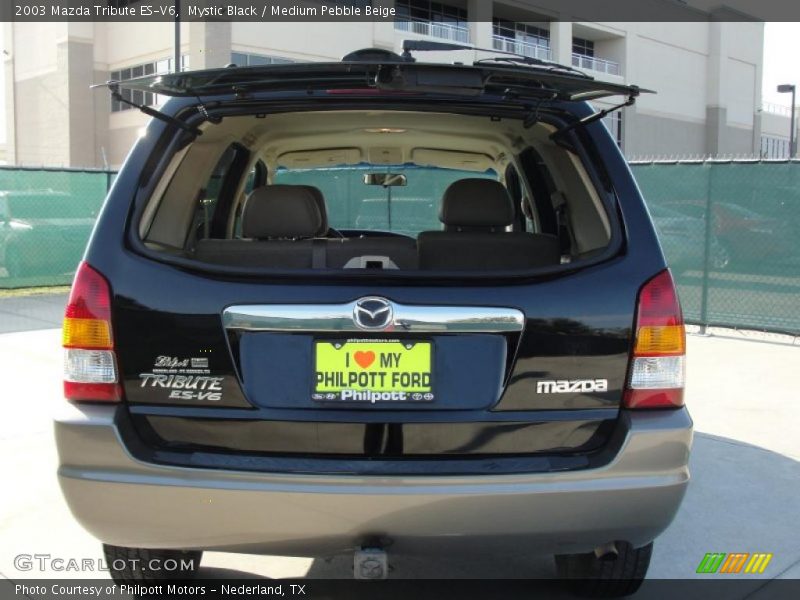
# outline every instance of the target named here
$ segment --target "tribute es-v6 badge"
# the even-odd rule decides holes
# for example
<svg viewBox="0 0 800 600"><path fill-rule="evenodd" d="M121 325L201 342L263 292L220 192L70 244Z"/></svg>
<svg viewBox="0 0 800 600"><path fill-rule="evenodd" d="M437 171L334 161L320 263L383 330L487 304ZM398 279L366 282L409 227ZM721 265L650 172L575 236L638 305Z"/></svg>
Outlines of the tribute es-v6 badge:
<svg viewBox="0 0 800 600"><path fill-rule="evenodd" d="M217 402L222 400L224 377L212 376L208 357L177 357L165 355L161 355L155 358L153 371L139 374L141 388L162 388L168 391L168 398L172 400L191 400Z"/></svg>

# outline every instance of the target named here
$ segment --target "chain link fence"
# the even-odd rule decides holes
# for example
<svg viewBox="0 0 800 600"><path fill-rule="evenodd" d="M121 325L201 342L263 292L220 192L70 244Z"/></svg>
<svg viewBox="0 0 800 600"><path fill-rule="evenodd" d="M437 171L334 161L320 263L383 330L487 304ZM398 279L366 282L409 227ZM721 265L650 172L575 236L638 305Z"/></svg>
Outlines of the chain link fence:
<svg viewBox="0 0 800 600"><path fill-rule="evenodd" d="M702 161L679 161L633 162L631 167L649 207L665 253L676 280L687 321L701 325L739 328L800 334L800 161L706 160Z"/></svg>
<svg viewBox="0 0 800 600"><path fill-rule="evenodd" d="M679 289L687 321L695 324L800 334L800 161L673 160L669 161L634 162L631 166L648 204ZM106 171L1 167L0 172L0 289L68 284L81 257L95 219L115 175Z"/></svg>
<svg viewBox="0 0 800 600"><path fill-rule="evenodd" d="M77 264L80 260L95 221L115 174L107 171L9 167L0 167L0 288L12 288L46 286L69 284Z"/></svg>

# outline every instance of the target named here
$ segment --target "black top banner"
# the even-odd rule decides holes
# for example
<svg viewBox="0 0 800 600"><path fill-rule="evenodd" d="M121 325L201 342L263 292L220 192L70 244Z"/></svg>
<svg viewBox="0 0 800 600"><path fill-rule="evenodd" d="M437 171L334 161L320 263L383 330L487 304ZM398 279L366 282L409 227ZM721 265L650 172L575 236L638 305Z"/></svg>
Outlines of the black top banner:
<svg viewBox="0 0 800 600"><path fill-rule="evenodd" d="M0 21L34 22L80 21L91 22L115 22L212 21L286 22L321 21L373 22L409 20L408 2L388 0L105 0L4 0L0 5ZM514 6L524 7L541 16L542 21L653 22L729 21L800 21L800 2L792 0L520 0ZM475 21L474 15L468 15L469 21Z"/></svg>

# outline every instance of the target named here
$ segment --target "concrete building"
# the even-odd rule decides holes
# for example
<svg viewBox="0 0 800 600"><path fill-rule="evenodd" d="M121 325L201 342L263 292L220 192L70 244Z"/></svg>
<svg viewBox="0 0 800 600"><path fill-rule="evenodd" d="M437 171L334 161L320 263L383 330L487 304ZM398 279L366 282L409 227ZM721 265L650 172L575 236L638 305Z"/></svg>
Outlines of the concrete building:
<svg viewBox="0 0 800 600"><path fill-rule="evenodd" d="M628 157L683 155L760 155L762 126L761 97L763 50L763 24L742 22L610 23L567 22L568 15L539 14L530 0L503 1L467 0L379 0L381 4L396 6L399 17L395 22L343 23L304 22L300 23L190 22L182 23L183 68L200 69L230 64L261 64L274 61L335 61L356 48L377 47L399 51L403 39L411 38L458 42L478 47L499 49L573 65L598 78L658 90L658 95L645 95L632 107L606 120ZM7 159L9 164L119 167L147 118L137 110L113 103L104 89L89 90L90 83L172 70L173 23L5 23L4 63L6 74ZM425 61L469 61L484 54L473 50L454 53L426 52ZM137 95L135 101L159 104L159 97Z"/></svg>

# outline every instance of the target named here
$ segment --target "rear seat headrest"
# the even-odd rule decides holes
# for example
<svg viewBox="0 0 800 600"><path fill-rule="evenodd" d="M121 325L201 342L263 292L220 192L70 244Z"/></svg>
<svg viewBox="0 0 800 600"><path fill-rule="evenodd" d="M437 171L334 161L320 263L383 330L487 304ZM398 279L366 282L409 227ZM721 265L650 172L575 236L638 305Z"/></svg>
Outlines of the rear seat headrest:
<svg viewBox="0 0 800 600"><path fill-rule="evenodd" d="M322 219L322 223L319 230L314 234L318 237L323 237L327 235L329 231L329 225L327 213L327 209L324 197L320 189L314 186L308 185L300 185L299 187L306 189L313 195L320 211Z"/></svg>
<svg viewBox="0 0 800 600"><path fill-rule="evenodd" d="M276 184L255 189L246 199L242 217L242 237L258 239L279 238L311 238L317 235L323 225L323 217L314 194L303 186L296 186Z"/></svg>
<svg viewBox="0 0 800 600"><path fill-rule="evenodd" d="M460 228L479 229L503 228L513 223L514 213L512 200L505 186L495 180L476 178L457 180L449 186L443 195L439 219L450 229Z"/></svg>

